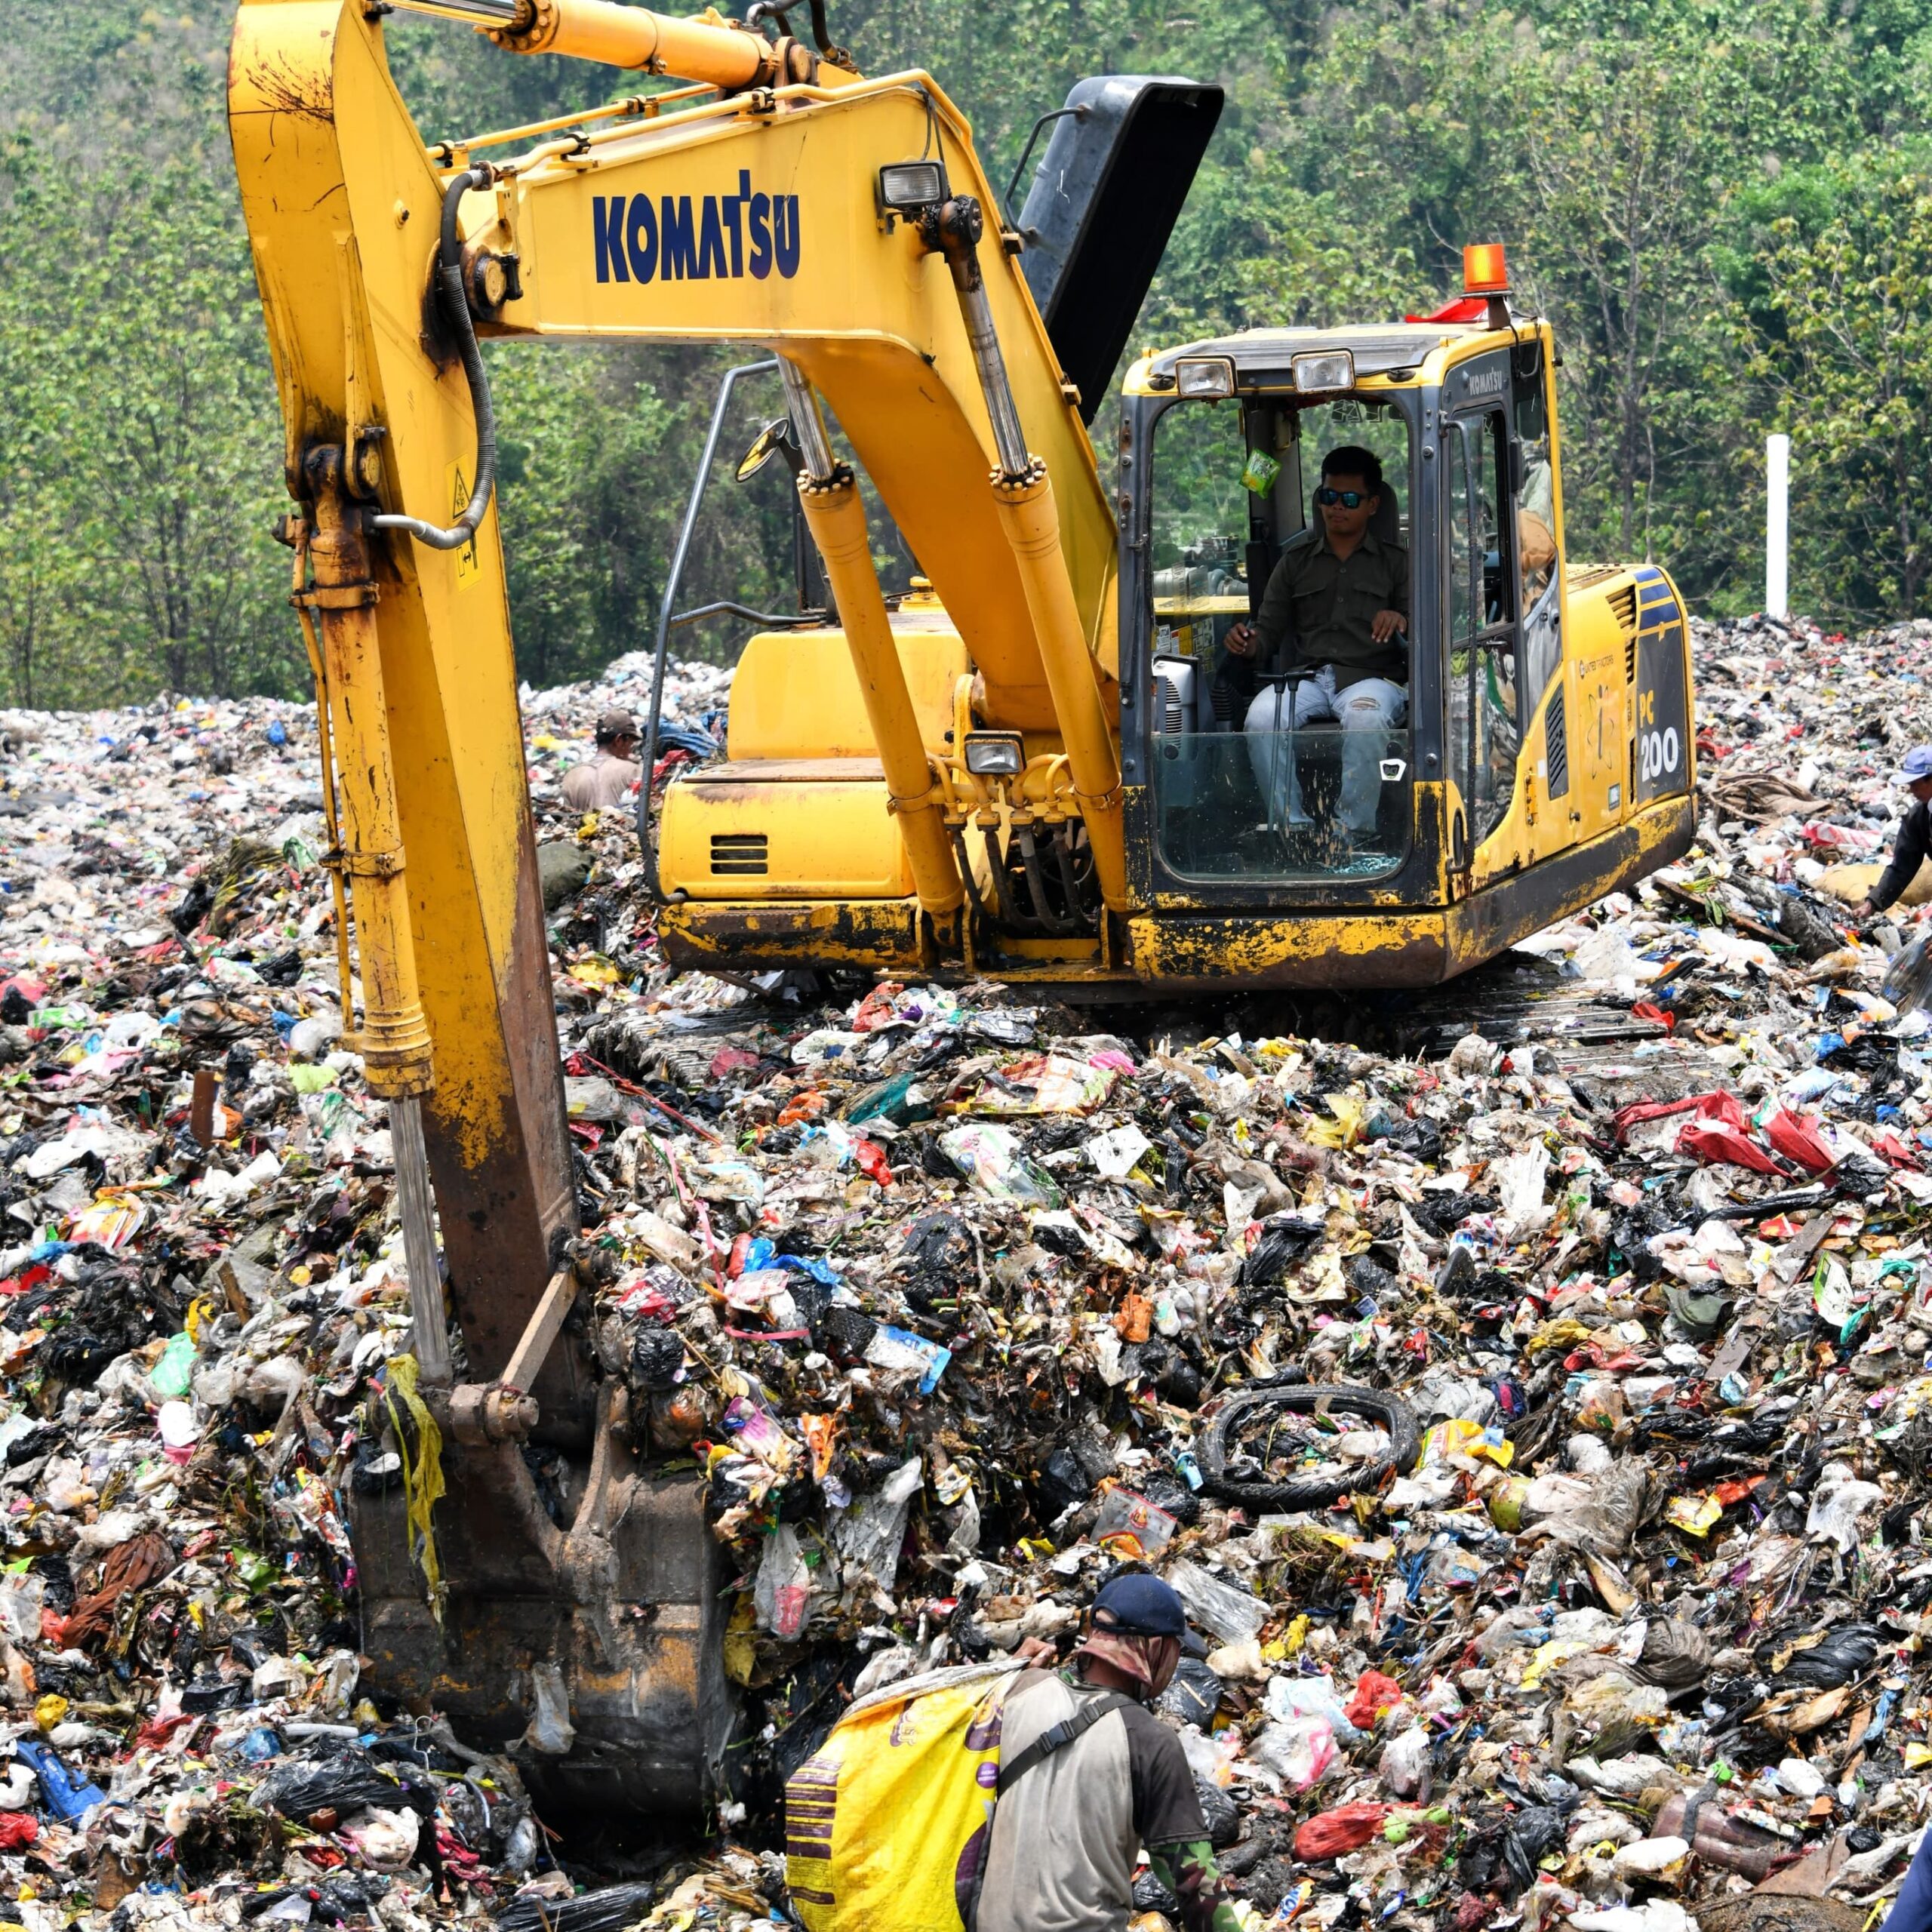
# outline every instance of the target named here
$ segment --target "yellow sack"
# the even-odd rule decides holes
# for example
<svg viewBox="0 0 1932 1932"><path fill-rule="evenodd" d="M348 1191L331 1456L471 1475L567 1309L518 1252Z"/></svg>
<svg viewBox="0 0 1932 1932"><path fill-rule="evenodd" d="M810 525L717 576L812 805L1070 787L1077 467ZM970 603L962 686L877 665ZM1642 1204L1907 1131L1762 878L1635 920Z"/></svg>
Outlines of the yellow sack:
<svg viewBox="0 0 1932 1932"><path fill-rule="evenodd" d="M1003 1663L946 1669L888 1687L854 1703L818 1749L788 1780L786 1800L787 1885L807 1932L966 1932L986 1854L999 1765L1001 1709L1014 1667Z"/></svg>

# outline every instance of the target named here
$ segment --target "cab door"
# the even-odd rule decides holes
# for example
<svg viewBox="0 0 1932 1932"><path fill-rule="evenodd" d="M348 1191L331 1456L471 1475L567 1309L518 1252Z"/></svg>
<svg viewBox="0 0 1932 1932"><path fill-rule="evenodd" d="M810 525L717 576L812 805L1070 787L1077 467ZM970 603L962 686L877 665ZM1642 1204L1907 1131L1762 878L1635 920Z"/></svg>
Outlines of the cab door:
<svg viewBox="0 0 1932 1932"><path fill-rule="evenodd" d="M1507 351L1497 351L1457 366L1443 387L1441 557L1447 766L1460 797L1452 809L1450 863L1463 890L1506 856L1484 850L1503 827L1515 801L1522 735L1519 716L1522 646L1520 572L1509 408L1511 379Z"/></svg>

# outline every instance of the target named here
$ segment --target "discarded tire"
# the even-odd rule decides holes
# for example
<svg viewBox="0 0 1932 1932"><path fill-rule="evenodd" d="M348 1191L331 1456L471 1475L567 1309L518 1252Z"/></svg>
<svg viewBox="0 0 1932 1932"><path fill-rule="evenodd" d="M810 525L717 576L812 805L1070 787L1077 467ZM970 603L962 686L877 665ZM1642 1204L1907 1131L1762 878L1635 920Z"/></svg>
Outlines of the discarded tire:
<svg viewBox="0 0 1932 1932"><path fill-rule="evenodd" d="M1324 1506L1355 1491L1376 1487L1390 1472L1404 1472L1413 1466L1420 1452L1420 1432L1414 1413L1398 1398L1362 1386L1302 1384L1245 1389L1226 1401L1208 1424L1198 1453L1205 1491L1223 1500L1255 1509L1284 1512ZM1385 1428L1391 1438L1390 1452L1341 1478L1318 1477L1294 1482L1272 1483L1236 1478L1228 1475L1231 1447L1263 1417L1282 1412L1309 1414L1325 1411L1357 1416Z"/></svg>

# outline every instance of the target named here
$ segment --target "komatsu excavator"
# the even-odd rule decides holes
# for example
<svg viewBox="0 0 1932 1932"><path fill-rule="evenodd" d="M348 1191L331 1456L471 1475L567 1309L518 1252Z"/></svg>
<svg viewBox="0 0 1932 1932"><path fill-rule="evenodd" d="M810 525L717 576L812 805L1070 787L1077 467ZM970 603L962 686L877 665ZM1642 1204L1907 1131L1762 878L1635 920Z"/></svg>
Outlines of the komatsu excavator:
<svg viewBox="0 0 1932 1932"><path fill-rule="evenodd" d="M923 72L864 77L828 36L822 0L685 20L598 0L240 0L228 85L232 142L285 414L294 591L318 685L345 996L355 940L368 1082L391 1103L415 1334L417 1460L439 1432L443 1493L358 1496L353 1527L374 1681L491 1741L531 1734L551 1792L694 1811L719 1792L731 1720L716 1568L694 1478L665 1473L647 1418L574 1320L575 1204L494 497L496 429L479 336L743 342L777 357L785 448L831 608L752 638L734 673L726 755L668 788L652 858L660 943L673 962L728 969L839 966L1106 991L1417 986L1451 977L1685 850L1695 821L1684 612L1663 571L1567 567L1551 329L1512 308L1500 248L1468 251L1463 298L1399 325L1257 330L1143 355L1128 368L1100 453L1089 436L1221 104L1212 85L1120 75L1081 82L1057 112L1023 210L1004 210L958 109ZM1374 456L1371 531L1409 553L1406 680L1373 732L1316 724L1291 651L1235 690L1227 632L1255 614L1283 548L1311 524L1324 454L1341 445ZM426 146L389 75L382 20L398 6L469 23L510 55L569 56L644 75L630 97L533 126ZM920 574L888 596L849 450L890 514ZM561 1507L540 1497L522 1451L533 1440L562 1452L571 1474Z"/></svg>

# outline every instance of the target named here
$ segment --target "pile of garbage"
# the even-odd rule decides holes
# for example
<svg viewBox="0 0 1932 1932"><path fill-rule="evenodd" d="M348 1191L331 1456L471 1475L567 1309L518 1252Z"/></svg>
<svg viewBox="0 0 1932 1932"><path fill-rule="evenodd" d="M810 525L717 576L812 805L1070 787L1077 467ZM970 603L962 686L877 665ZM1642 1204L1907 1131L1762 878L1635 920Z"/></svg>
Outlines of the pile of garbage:
<svg viewBox="0 0 1932 1932"><path fill-rule="evenodd" d="M657 959L629 814L565 812L555 786L607 705L648 706L647 667L627 660L599 685L525 697L571 1112L599 1264L590 1329L660 1450L700 1466L736 1592L724 1663L746 1712L714 1839L598 1866L530 1800L521 1749L487 1755L365 1682L344 1497L371 1411L411 1340L385 1115L343 1048L312 721L266 700L0 718L0 1915L36 1929L285 1920L397 1931L478 1916L518 1932L752 1926L784 1915L780 1793L852 1698L916 1672L1072 1639L1093 1589L1124 1561L1165 1576L1210 1644L1163 1697L1251 1923L1582 1927L1582 1932L1852 1931L1897 1887L1929 1810L1932 1561L1918 1524L1932 1485L1932 1022L1886 999L1888 959L1924 915L1911 903L1863 940L1847 921L1901 814L1899 756L1932 732L1920 626L1850 639L1761 620L1697 629L1703 827L1690 857L1439 995L1363 1006L1315 1038L1285 1000L1075 1010L1026 989L672 976ZM660 782L720 739L726 674L674 666Z"/></svg>

